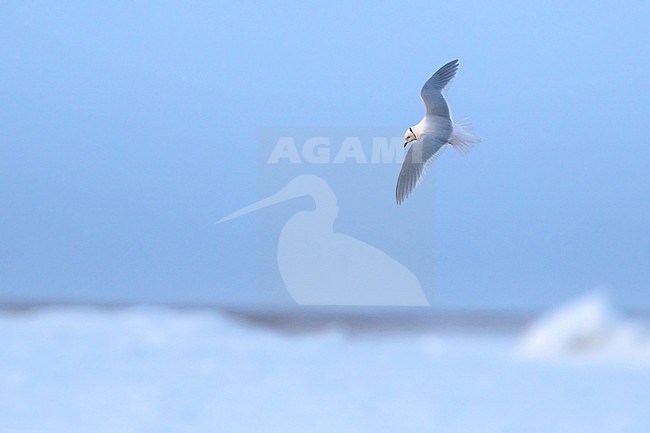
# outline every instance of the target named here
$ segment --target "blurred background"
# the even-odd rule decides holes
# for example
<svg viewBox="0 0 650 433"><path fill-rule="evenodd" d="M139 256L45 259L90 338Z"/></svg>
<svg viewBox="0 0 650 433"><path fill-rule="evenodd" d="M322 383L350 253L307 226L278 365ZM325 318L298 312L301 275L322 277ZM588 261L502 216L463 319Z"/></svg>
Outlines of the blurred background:
<svg viewBox="0 0 650 433"><path fill-rule="evenodd" d="M650 163L649 40L650 5L646 2L549 2L521 5L516 2L305 3L293 2L5 2L0 8L0 431L296 431L545 431L640 432L649 424L650 346L647 329L650 306ZM279 189L287 179L259 168L260 147L269 128L311 128L317 133L363 128L398 138L423 115L419 88L438 67L457 57L461 67L448 96L454 115L469 117L482 141L466 158L447 150L405 205L394 206L394 184L400 164L365 167L344 163L330 183L339 200L339 219L334 229L382 249L414 271L431 308L300 308L278 287L260 283L259 263L250 254L277 239L258 234L268 226L277 234L291 213L314 206L305 198L226 224L214 224L221 218Z"/></svg>
<svg viewBox="0 0 650 433"><path fill-rule="evenodd" d="M215 227L216 220L257 199L255 158L259 126L395 126L397 137L424 112L418 93L423 82L446 61L458 57L462 64L449 96L453 112L470 118L483 141L466 159L447 151L435 168L435 182L424 182L403 210L395 207L395 221L407 224L398 211L435 217L435 248L413 252L411 259L435 264L437 306L501 308L551 305L594 286L607 285L617 303L630 307L650 307L650 180L647 124L650 54L647 44L649 8L644 2L605 3L595 7L585 2L496 7L479 2L345 5L284 3L115 3L100 5L77 2L4 2L2 6L1 129L1 296L6 299L58 299L234 303L257 300L255 289L242 281L250 272L250 263L243 259L254 241L243 223ZM397 165L383 196L392 201ZM364 233L366 242L379 242L384 233Z"/></svg>

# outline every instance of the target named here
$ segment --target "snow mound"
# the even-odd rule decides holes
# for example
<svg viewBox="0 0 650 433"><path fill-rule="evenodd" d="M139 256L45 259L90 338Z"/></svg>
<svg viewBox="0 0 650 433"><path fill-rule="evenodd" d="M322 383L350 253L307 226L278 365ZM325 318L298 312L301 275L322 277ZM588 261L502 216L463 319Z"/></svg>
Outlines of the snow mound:
<svg viewBox="0 0 650 433"><path fill-rule="evenodd" d="M650 333L639 324L629 321L616 312L605 295L598 291L569 302L544 315L526 330L520 341L519 348L523 356L547 358L549 357L602 356L630 361L650 361Z"/></svg>

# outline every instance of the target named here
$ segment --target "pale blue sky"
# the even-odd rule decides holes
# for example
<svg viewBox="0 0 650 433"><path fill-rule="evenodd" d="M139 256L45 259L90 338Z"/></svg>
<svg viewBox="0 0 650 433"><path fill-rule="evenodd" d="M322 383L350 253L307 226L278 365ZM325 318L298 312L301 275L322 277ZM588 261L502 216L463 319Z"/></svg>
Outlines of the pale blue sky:
<svg viewBox="0 0 650 433"><path fill-rule="evenodd" d="M430 182L423 183L405 206L390 208L392 225L374 231L366 222L340 215L347 233L381 247L387 238L404 239L390 253L420 269L431 268L432 277L426 277L431 303L440 307L502 308L547 306L598 286L605 286L619 305L650 308L650 98L650 5L646 2L476 2L317 3L122 2L1 2L0 13L0 299L134 300L237 303L254 301L265 288L257 286L250 251L255 248L255 218L224 226L213 222L258 198L256 161L259 127L394 127L396 136L420 119L423 109L417 93L424 80L449 59L460 58L460 70L449 95L453 112L470 118L483 142L465 159L447 150L438 161ZM431 216L432 248L410 240L411 226ZM385 180L386 200L393 200L394 178ZM375 203L369 203L366 219L372 221ZM372 197L385 197L374 183ZM353 200L342 191L339 200Z"/></svg>

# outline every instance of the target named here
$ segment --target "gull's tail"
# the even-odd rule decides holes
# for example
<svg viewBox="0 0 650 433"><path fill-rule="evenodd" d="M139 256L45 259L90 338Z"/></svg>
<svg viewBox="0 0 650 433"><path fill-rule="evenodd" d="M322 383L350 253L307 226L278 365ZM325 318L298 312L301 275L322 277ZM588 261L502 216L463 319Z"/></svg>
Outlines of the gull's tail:
<svg viewBox="0 0 650 433"><path fill-rule="evenodd" d="M461 153L466 154L472 149L475 144L480 142L482 140L477 135L473 134L470 122L466 118L459 121L454 121L452 135L449 141L451 145Z"/></svg>

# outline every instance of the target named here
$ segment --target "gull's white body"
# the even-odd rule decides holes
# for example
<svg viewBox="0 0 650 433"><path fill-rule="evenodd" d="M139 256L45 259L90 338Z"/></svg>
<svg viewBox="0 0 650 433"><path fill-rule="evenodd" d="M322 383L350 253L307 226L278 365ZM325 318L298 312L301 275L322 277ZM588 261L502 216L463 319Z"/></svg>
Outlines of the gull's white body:
<svg viewBox="0 0 650 433"><path fill-rule="evenodd" d="M397 204L401 204L413 190L422 177L426 169L433 161L434 157L445 144L450 144L465 153L473 144L480 142L480 138L468 130L469 125L465 122L452 122L449 107L444 93L458 68L458 60L453 60L440 68L424 85L421 91L421 96L426 108L426 112L422 120L417 124L409 128L405 133L405 145L410 142L415 141L406 154L397 182L396 193Z"/></svg>

